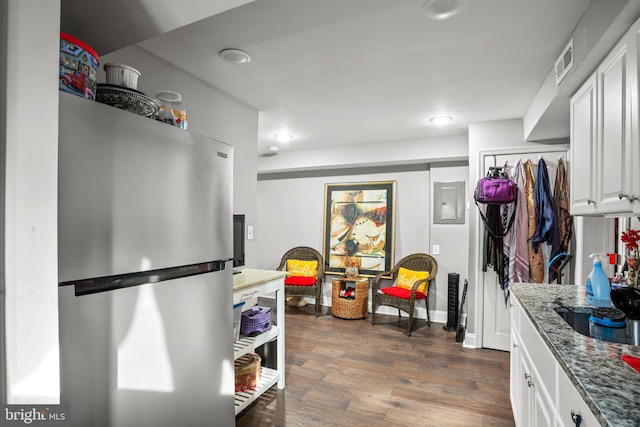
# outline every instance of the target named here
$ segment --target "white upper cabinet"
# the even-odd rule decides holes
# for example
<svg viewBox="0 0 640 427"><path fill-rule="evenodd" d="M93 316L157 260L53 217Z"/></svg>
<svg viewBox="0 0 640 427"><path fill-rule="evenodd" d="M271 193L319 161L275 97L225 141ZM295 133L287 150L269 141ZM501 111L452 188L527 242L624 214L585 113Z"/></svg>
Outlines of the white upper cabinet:
<svg viewBox="0 0 640 427"><path fill-rule="evenodd" d="M637 199L640 195L640 154L638 134L638 35L640 24L639 20L626 33L601 63L594 73L571 98L571 189L572 213L580 215L617 213L624 214L640 211L640 203Z"/></svg>
<svg viewBox="0 0 640 427"><path fill-rule="evenodd" d="M631 110L631 134L630 155L631 161L629 165L629 171L631 178L631 193L629 196L635 213L640 214L640 181L640 107L639 98L640 85L639 81L640 75L638 68L640 64L639 58L640 40L640 24L636 23L632 27L629 32L629 36L631 40L629 52L629 63L636 65L629 68L629 73L627 77L629 82Z"/></svg>
<svg viewBox="0 0 640 427"><path fill-rule="evenodd" d="M570 107L571 126L570 130L571 146L570 150L571 164L570 194L573 214L591 214L596 213L595 197L596 173L595 169L596 137L597 133L596 100L597 95L596 86L596 77L594 73L574 95L571 100Z"/></svg>
<svg viewBox="0 0 640 427"><path fill-rule="evenodd" d="M631 106L630 102L631 96L628 75L629 56L628 54L630 37L625 36L617 46L608 55L597 70L598 109L598 130L596 164L596 170L598 176L596 190L596 205L599 212L618 212L631 210L630 198L631 192Z"/></svg>

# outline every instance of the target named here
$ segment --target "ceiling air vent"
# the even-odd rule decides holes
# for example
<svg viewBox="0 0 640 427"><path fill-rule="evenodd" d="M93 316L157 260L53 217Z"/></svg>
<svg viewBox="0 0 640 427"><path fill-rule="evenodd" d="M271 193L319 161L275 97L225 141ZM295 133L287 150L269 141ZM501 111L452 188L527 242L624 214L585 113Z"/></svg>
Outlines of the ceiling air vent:
<svg viewBox="0 0 640 427"><path fill-rule="evenodd" d="M571 39L568 44L564 49L562 53L556 61L555 64L555 73L556 85L559 85L568 72L571 68L573 64L574 60L573 49L573 39Z"/></svg>

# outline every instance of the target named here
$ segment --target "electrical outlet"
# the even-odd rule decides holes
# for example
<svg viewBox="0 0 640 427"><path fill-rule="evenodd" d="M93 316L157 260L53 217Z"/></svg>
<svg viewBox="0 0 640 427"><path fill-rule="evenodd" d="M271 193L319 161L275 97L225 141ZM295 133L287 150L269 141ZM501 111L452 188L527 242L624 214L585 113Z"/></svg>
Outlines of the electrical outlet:
<svg viewBox="0 0 640 427"><path fill-rule="evenodd" d="M439 255L440 253L440 246L438 245L433 245L433 247L432 254L435 255Z"/></svg>
<svg viewBox="0 0 640 427"><path fill-rule="evenodd" d="M248 225L247 228L247 238L248 240L252 240L254 236L254 230L252 225Z"/></svg>

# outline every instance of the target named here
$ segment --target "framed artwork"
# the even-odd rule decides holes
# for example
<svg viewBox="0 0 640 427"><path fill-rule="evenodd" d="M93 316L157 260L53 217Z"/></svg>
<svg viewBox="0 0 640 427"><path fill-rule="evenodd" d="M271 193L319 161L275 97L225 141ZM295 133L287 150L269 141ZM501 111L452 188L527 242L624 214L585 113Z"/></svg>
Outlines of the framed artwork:
<svg viewBox="0 0 640 427"><path fill-rule="evenodd" d="M361 276L372 276L391 269L393 265L394 233L395 181L341 184L325 184L324 250L325 270L326 274L344 274L346 267L357 267Z"/></svg>

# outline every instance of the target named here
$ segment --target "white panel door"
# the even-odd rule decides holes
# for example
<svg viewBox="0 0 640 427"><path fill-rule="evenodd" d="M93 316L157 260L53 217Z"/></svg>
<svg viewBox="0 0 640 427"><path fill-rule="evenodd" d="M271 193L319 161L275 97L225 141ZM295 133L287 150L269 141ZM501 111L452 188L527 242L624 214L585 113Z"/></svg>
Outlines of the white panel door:
<svg viewBox="0 0 640 427"><path fill-rule="evenodd" d="M505 301L505 293L499 283L498 276L490 266L482 276L484 282L483 303L483 322L482 347L505 351L509 351L511 338L510 329L510 315L508 301ZM534 179L537 174L537 165L540 157L544 158L546 163L552 192L556 174L559 156L566 160L567 152L562 150L557 152L535 152L494 155L485 155L484 160L484 168L485 174L492 165L503 166L506 162L513 168L519 159L523 161L530 159L534 164ZM542 248L544 261L546 266L549 260L550 246L543 243ZM484 248L481 238L481 247L478 253L482 256ZM546 267L545 270L544 283L548 281L548 273ZM484 232L484 226L481 222L481 232Z"/></svg>

